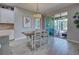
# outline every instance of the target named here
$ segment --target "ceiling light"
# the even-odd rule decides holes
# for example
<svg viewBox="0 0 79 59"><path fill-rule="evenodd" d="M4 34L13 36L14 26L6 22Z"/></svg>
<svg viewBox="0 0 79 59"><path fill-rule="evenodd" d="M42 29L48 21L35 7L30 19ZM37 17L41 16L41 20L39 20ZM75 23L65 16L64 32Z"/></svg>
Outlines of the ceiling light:
<svg viewBox="0 0 79 59"><path fill-rule="evenodd" d="M37 13L33 14L33 17L37 18L41 18L41 14L39 13L38 4L37 2L36 7L37 5L36 12Z"/></svg>

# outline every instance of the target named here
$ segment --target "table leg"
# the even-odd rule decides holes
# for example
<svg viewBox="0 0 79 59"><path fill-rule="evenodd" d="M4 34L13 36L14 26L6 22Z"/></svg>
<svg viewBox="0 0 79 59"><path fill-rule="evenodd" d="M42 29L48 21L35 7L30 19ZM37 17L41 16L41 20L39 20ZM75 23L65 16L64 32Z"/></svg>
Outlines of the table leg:
<svg viewBox="0 0 79 59"><path fill-rule="evenodd" d="M33 36L33 40L32 38L33 46L32 47L34 51L34 34Z"/></svg>
<svg viewBox="0 0 79 59"><path fill-rule="evenodd" d="M34 34L32 37L32 56L34 53Z"/></svg>

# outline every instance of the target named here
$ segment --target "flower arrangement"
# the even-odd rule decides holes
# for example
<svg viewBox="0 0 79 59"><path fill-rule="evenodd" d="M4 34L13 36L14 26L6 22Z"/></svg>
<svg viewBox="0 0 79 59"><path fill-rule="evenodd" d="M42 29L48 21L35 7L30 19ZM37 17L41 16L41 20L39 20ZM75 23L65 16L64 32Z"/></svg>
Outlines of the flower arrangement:
<svg viewBox="0 0 79 59"><path fill-rule="evenodd" d="M74 16L72 17L76 20L74 20L74 24L76 24L76 27L79 28L79 12L76 12Z"/></svg>

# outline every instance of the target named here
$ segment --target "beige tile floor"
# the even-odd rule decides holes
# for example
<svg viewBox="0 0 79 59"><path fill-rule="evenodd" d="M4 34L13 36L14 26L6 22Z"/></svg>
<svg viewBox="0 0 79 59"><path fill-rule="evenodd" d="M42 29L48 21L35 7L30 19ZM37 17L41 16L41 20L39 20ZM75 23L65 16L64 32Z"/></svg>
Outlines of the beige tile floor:
<svg viewBox="0 0 79 59"><path fill-rule="evenodd" d="M54 37L49 37L48 42L48 44L46 44L39 48L38 50L32 51L27 47L27 42L26 44L27 40L25 39L24 39L13 41L10 42L10 53L13 55L75 55L79 54L79 44L74 43L70 42L69 43L66 39L62 39Z"/></svg>

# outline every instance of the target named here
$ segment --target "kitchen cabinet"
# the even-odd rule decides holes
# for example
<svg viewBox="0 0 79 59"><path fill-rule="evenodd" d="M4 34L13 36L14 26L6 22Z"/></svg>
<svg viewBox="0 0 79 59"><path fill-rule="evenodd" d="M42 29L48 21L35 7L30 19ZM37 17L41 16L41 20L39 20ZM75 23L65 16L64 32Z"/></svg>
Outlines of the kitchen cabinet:
<svg viewBox="0 0 79 59"><path fill-rule="evenodd" d="M9 43L9 35L7 33L6 35L4 34L2 35L0 35L0 47L1 45L0 50L0 55L9 55L10 54Z"/></svg>
<svg viewBox="0 0 79 59"><path fill-rule="evenodd" d="M14 38L14 30L10 30L9 40L13 40Z"/></svg>
<svg viewBox="0 0 79 59"><path fill-rule="evenodd" d="M14 23L14 11L8 9L0 8L0 23Z"/></svg>
<svg viewBox="0 0 79 59"><path fill-rule="evenodd" d="M13 40L14 38L14 30L0 30L0 34L1 32L2 34L1 33L0 36L8 34L9 38L9 40Z"/></svg>

